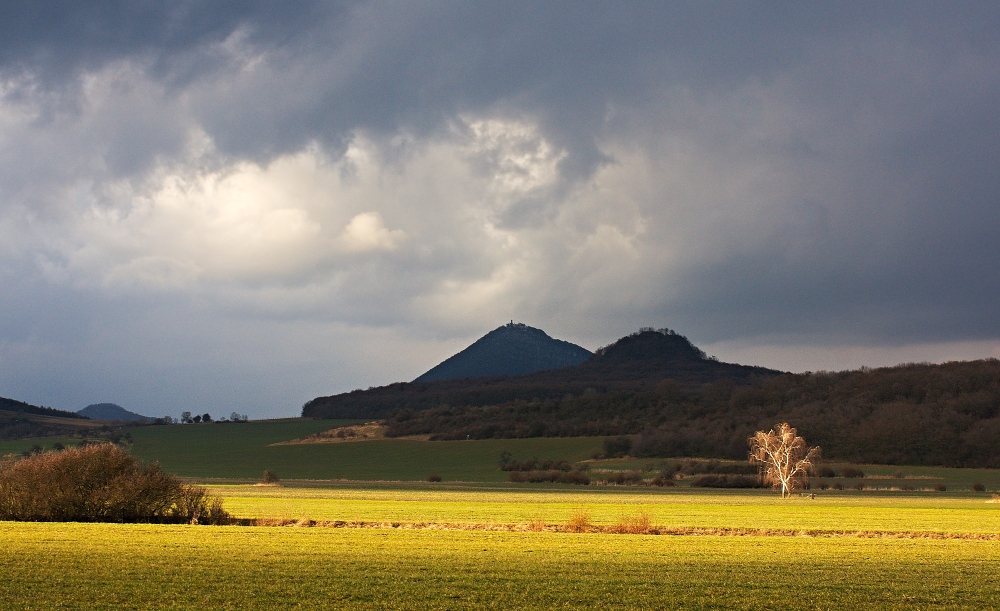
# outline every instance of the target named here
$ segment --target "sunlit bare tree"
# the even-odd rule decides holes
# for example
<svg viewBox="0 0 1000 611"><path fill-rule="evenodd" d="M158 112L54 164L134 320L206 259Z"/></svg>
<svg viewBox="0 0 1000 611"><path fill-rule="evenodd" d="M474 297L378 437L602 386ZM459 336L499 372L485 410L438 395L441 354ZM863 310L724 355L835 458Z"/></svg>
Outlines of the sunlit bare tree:
<svg viewBox="0 0 1000 611"><path fill-rule="evenodd" d="M771 484L776 488L780 486L783 498L791 494L793 490L802 486L806 479L808 470L820 456L820 447L807 448L805 440L797 435L797 430L786 423L781 423L768 432L758 431L748 440L750 447L749 459L751 463L759 464L764 481Z"/></svg>

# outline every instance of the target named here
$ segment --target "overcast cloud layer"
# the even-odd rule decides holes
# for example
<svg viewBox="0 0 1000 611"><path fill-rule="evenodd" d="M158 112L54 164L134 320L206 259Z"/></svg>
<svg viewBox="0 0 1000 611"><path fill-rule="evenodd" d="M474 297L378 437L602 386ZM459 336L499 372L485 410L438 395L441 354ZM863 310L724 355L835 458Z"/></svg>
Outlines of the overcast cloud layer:
<svg viewBox="0 0 1000 611"><path fill-rule="evenodd" d="M1000 355L1000 11L994 3L396 3L3 3L0 14L0 395L69 410L108 400L149 415L239 411L257 417L295 414L313 396L414 378L491 329L513 318L593 349L643 326L672 327L722 359L802 371Z"/></svg>

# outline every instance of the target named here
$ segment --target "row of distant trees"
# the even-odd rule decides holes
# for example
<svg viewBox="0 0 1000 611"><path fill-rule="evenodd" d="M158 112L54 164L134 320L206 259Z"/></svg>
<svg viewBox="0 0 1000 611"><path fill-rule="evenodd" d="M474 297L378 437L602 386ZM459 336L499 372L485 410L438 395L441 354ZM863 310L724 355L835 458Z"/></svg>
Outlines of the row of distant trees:
<svg viewBox="0 0 1000 611"><path fill-rule="evenodd" d="M220 423L235 422L248 422L248 416L239 414L238 412L233 411L228 419L224 417L217 420L213 419L209 412L199 415L194 415L189 411L183 411L178 421L169 416L157 419L157 422L161 424L172 424L177 423L186 424L209 423L216 422Z"/></svg>

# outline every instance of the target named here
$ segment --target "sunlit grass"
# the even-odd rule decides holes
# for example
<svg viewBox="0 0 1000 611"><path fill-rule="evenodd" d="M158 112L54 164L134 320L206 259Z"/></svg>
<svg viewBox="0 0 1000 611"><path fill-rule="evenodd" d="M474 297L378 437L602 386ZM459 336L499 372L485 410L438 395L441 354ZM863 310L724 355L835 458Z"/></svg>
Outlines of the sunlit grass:
<svg viewBox="0 0 1000 611"><path fill-rule="evenodd" d="M797 537L678 537L588 534L448 532L382 530L0 523L0 605L5 609L75 608L80 609L162 608L183 609L540 609L563 608L590 609L869 609L918 608L922 609L997 608L1000 596L993 580L1000 569L1000 543L980 541L821 539Z"/></svg>
<svg viewBox="0 0 1000 611"><path fill-rule="evenodd" d="M798 497L783 500L772 491L669 490L614 488L547 489L477 488L436 489L430 486L385 486L378 488L351 486L266 488L251 486L213 486L210 492L224 496L227 508L237 516L299 519L392 522L527 523L537 519L551 524L567 522L578 509L586 507L594 524L614 524L625 513L646 512L655 526L674 527L839 531L942 532L1000 534L1000 503L987 503L988 495L962 495L837 492L819 493L816 498Z"/></svg>

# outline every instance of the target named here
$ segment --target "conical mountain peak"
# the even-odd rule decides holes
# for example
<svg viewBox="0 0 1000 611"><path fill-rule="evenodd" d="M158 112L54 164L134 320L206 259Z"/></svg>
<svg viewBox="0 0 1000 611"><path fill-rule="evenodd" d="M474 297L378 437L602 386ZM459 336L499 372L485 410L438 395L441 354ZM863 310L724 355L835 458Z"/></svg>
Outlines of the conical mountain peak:
<svg viewBox="0 0 1000 611"><path fill-rule="evenodd" d="M593 354L578 345L552 338L542 330L514 321L491 331L464 350L447 359L413 381L423 382L491 376L513 376L577 365L590 359Z"/></svg>

